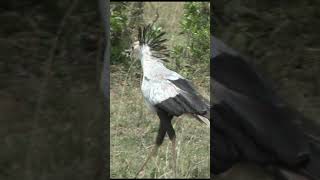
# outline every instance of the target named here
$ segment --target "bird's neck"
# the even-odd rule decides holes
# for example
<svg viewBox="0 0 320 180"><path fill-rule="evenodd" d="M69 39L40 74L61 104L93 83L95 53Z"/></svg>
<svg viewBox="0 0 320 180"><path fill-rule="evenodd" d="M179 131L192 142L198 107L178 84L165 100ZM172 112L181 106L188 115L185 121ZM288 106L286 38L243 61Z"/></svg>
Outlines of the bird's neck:
<svg viewBox="0 0 320 180"><path fill-rule="evenodd" d="M151 52L149 47L144 45L141 50L141 58L140 58L144 76L148 76L148 74L153 73L154 69L157 68L165 68L165 67L161 61L156 58L152 56L152 52Z"/></svg>

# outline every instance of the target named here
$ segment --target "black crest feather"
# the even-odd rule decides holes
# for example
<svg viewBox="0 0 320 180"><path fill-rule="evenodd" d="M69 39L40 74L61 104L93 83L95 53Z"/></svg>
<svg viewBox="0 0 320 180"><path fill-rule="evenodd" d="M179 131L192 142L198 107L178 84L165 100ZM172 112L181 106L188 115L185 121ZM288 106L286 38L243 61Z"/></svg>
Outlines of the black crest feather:
<svg viewBox="0 0 320 180"><path fill-rule="evenodd" d="M148 45L149 46L153 56L165 61L167 61L168 55L169 57L169 52L165 44L165 42L168 40L164 38L164 35L167 33L160 31L162 30L157 29L153 26L150 24L147 25L145 25L138 28L138 39L140 43L140 46L144 45Z"/></svg>

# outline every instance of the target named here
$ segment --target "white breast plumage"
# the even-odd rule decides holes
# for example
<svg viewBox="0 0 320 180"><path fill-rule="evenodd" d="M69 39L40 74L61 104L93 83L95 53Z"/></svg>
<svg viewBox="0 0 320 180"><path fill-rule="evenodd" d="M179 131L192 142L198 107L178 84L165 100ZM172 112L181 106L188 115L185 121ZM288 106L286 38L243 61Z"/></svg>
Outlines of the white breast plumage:
<svg viewBox="0 0 320 180"><path fill-rule="evenodd" d="M141 87L143 95L147 103L149 103L149 105L153 106L162 102L172 97L174 97L178 95L180 91L180 89L178 88L172 83L168 80L166 79L149 79L146 77L145 76L142 83L142 87Z"/></svg>
<svg viewBox="0 0 320 180"><path fill-rule="evenodd" d="M154 111L154 106L170 98L178 95L182 91L178 87L174 85L171 81L179 79L183 79L183 77L177 73L168 69L159 61L145 52L141 60L143 71L143 79L141 87L142 92L146 103L150 109Z"/></svg>

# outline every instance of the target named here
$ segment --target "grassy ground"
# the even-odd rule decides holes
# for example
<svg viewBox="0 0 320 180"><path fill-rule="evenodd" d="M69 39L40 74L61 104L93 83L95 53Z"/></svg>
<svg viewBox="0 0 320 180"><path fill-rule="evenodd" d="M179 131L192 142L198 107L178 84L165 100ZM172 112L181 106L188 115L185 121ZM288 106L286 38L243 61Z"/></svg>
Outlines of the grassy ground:
<svg viewBox="0 0 320 180"><path fill-rule="evenodd" d="M111 77L112 81L111 88L111 177L134 177L145 159L150 150L151 145L153 145L159 125L159 120L157 116L150 113L144 103L140 88L139 82L127 83L120 70L116 72L112 72ZM209 177L210 165L210 143L210 130L194 119L184 116L174 119L174 126L177 136L177 157L178 177L183 178L197 177L202 178ZM164 178L173 177L172 164L171 144L167 136L163 145L162 145L157 157L148 164L143 175L144 177L157 178ZM205 88L198 88L203 95ZM131 82L131 78L127 81Z"/></svg>
<svg viewBox="0 0 320 180"><path fill-rule="evenodd" d="M155 141L155 137L159 126L159 120L157 116L149 111L144 103L140 87L140 76L139 69L133 69L127 72L119 66L113 66L111 69L111 90L110 94L111 114L111 178L133 178L151 150L151 148ZM177 137L177 178L210 178L210 130L206 126L187 116L182 116L173 120L173 124ZM183 12L183 3L172 3L156 2L154 3L145 3L144 18L147 22L153 19L154 10L158 8L159 18L158 22L164 29L167 33L169 41L169 49L173 43L183 43L183 37L176 36L179 31L179 26L178 22ZM151 160L139 177L152 178L169 178L173 176L171 144L167 136L159 151L157 156ZM200 71L196 74L187 78L193 81L197 89L207 98L209 94L209 77L205 76L204 77ZM167 66L172 67L172 62ZM176 13L173 16L172 12Z"/></svg>

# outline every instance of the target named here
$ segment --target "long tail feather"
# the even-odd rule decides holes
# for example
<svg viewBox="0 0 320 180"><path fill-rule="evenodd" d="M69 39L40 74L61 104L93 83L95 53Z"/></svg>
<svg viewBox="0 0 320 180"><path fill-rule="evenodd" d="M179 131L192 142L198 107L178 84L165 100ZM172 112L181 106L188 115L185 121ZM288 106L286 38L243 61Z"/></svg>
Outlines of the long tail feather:
<svg viewBox="0 0 320 180"><path fill-rule="evenodd" d="M306 163L303 167L296 171L295 172L297 173L294 173L294 171L287 170L280 168L279 173L280 173L289 180L320 180L320 142L312 136L310 136L306 135L307 141L309 142L310 146L310 161Z"/></svg>
<svg viewBox="0 0 320 180"><path fill-rule="evenodd" d="M210 129L210 122L208 118L206 117L204 117L199 115L195 115L193 116L199 120L199 121L205 123Z"/></svg>
<svg viewBox="0 0 320 180"><path fill-rule="evenodd" d="M309 177L313 180L320 180L320 143L312 137L309 136L307 137L310 144L310 162L300 171L304 174Z"/></svg>
<svg viewBox="0 0 320 180"><path fill-rule="evenodd" d="M276 175L276 179L289 180L310 180L310 179L306 177L291 171L284 169L280 169L278 173L279 173L277 177Z"/></svg>

